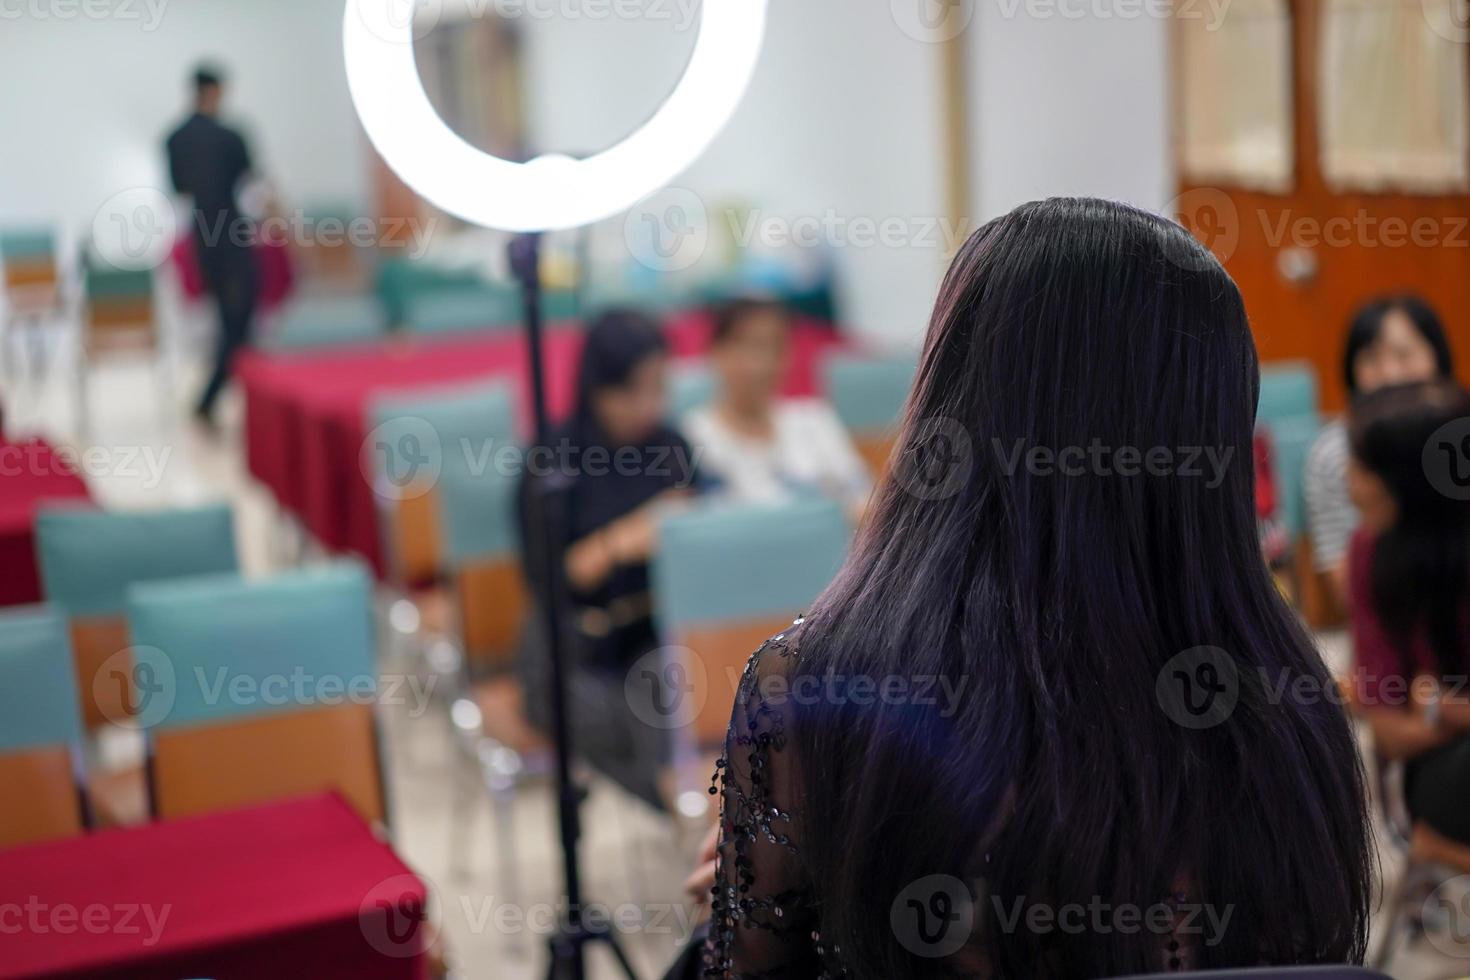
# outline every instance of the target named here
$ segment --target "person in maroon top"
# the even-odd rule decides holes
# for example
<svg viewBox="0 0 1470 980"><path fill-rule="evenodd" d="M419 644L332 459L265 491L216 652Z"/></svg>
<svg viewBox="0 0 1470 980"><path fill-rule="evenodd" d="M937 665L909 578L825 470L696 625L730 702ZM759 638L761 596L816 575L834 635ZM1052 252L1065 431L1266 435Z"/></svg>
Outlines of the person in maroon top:
<svg viewBox="0 0 1470 980"><path fill-rule="evenodd" d="M1363 521L1352 541L1349 556L1349 592L1355 664L1351 695L1356 712L1370 724L1379 755L1406 761L1406 798L1417 829L1470 846L1470 702L1470 475L1470 393L1449 381L1392 387L1371 394L1354 407L1350 430L1349 491Z"/></svg>

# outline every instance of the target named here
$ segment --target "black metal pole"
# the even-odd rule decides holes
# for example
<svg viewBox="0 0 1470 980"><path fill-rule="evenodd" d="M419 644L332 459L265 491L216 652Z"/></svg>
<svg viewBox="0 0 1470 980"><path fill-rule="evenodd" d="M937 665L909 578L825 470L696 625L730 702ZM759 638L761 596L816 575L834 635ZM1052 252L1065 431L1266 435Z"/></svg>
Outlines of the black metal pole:
<svg viewBox="0 0 1470 980"><path fill-rule="evenodd" d="M531 524L539 526L539 563L540 595L535 597L542 612L547 655L551 668L552 736L554 742L560 841L563 852L566 916L550 940L550 980L586 980L585 945L591 941L606 941L629 980L636 980L628 960L609 933L590 933L584 925L578 845L580 835L579 810L583 792L571 775L572 742L567 703L569 673L564 633L563 605L565 593L563 547L567 523L565 478L552 467L542 474L529 473L534 482L529 496ZM542 293L539 267L541 235L529 232L513 239L509 249L511 270L522 288L535 428L535 444L548 450L540 458L555 459L548 405L543 344Z"/></svg>

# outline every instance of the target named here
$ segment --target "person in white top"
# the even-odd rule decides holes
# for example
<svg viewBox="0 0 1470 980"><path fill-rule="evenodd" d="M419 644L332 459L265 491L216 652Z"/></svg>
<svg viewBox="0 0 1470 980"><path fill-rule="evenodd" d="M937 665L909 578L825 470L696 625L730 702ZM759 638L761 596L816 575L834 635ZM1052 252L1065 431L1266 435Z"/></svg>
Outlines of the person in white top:
<svg viewBox="0 0 1470 980"><path fill-rule="evenodd" d="M741 502L772 503L818 494L841 503L854 522L862 515L873 487L872 477L833 409L821 399L781 399L778 395L789 364L790 318L783 306L771 301L747 299L735 301L718 310L710 359L717 382L713 401L685 415L682 426L699 462L701 475L715 492Z"/></svg>

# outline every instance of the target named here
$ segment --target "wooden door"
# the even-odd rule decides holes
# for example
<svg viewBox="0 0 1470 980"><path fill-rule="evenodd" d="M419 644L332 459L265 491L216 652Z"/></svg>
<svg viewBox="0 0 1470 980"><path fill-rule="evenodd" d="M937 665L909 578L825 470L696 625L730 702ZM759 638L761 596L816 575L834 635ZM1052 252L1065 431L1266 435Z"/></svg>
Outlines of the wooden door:
<svg viewBox="0 0 1470 980"><path fill-rule="evenodd" d="M1367 299L1389 293L1414 292L1429 300L1444 320L1463 380L1470 380L1470 195L1415 196L1399 194L1335 193L1325 185L1319 166L1317 100L1321 0L1292 0L1296 179L1291 192L1280 194L1180 183L1179 219L1220 257L1242 291L1263 361L1302 359L1316 365L1324 411L1340 411L1346 398L1340 355L1345 331L1353 311Z"/></svg>

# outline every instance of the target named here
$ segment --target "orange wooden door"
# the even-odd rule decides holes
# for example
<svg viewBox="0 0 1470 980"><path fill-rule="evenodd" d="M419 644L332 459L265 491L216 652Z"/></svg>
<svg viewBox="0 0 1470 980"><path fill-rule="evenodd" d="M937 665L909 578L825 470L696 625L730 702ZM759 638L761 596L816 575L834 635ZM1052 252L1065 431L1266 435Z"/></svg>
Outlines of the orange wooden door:
<svg viewBox="0 0 1470 980"><path fill-rule="evenodd" d="M1317 104L1321 0L1292 0L1296 180L1290 193L1276 194L1180 182L1179 219L1219 256L1242 291L1263 362L1301 358L1316 366L1325 410L1338 412L1346 400L1341 365L1342 338L1353 311L1367 299L1389 293L1414 292L1426 298L1441 315L1457 357L1461 380L1470 379L1470 195L1419 196L1389 193L1335 193L1326 186L1320 170Z"/></svg>

